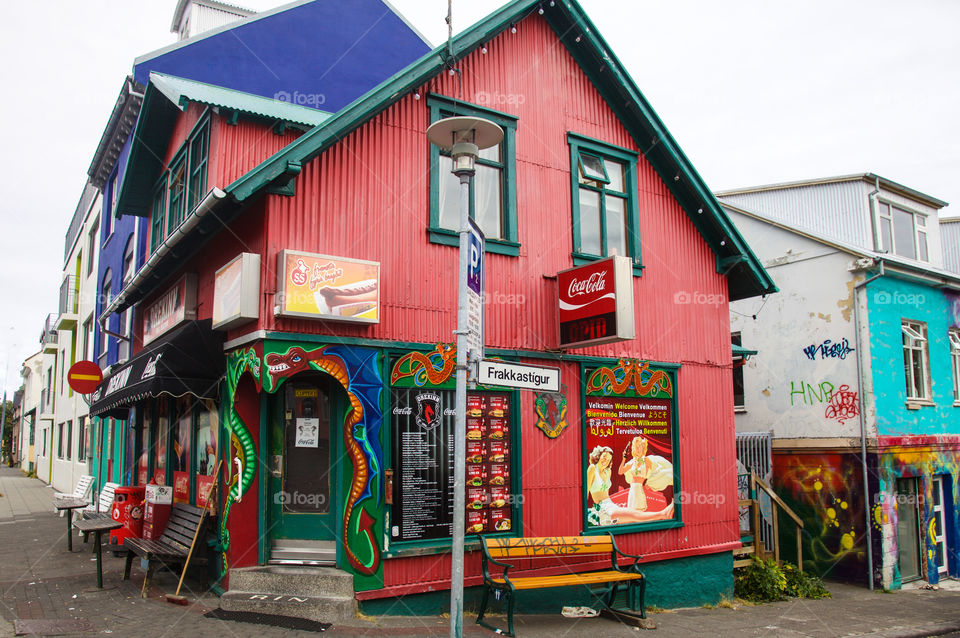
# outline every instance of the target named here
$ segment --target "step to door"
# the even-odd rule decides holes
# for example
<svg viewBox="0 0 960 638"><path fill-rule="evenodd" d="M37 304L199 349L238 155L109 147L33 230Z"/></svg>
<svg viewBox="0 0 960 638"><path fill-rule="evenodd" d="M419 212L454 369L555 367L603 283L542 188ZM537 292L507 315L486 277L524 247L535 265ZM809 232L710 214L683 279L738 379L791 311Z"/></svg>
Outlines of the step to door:
<svg viewBox="0 0 960 638"><path fill-rule="evenodd" d="M353 585L354 579L352 575L334 568L322 567L268 565L264 566L235 569L230 570L230 591L257 592L269 592L275 595L322 597L327 596L353 598L355 593Z"/></svg>
<svg viewBox="0 0 960 638"><path fill-rule="evenodd" d="M353 597L333 596L311 596L238 591L230 590L220 597L220 608L229 611L242 611L277 615L331 623L343 623L352 620L356 614L356 602Z"/></svg>

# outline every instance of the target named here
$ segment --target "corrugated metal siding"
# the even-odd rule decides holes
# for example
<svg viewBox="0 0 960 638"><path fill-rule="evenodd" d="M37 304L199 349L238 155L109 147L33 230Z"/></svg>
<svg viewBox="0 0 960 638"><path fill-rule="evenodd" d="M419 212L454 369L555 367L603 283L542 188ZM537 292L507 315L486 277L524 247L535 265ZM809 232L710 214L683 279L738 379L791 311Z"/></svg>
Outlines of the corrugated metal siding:
<svg viewBox="0 0 960 638"><path fill-rule="evenodd" d="M960 274L960 220L940 224L940 228L943 256L944 268L953 272Z"/></svg>
<svg viewBox="0 0 960 638"><path fill-rule="evenodd" d="M216 124L215 131L211 131L211 145L210 156L212 160L208 175L208 189L214 186L224 188L241 176L295 140L302 132L295 129L288 129L281 135L274 133L272 128L262 123L241 119L234 125L228 124L219 116L215 116Z"/></svg>
<svg viewBox="0 0 960 638"><path fill-rule="evenodd" d="M759 213L771 219L842 241L867 250L873 250L873 238L867 194L874 189L870 184L860 181L845 181L722 196L721 201Z"/></svg>
<svg viewBox="0 0 960 638"><path fill-rule="evenodd" d="M429 146L424 133L430 121L426 102L409 95L306 166L296 182L297 197L265 196L264 291L259 328L294 333L331 334L408 342L452 341L455 323L457 250L428 242ZM495 301L487 307L487 343L492 347L547 351L557 344L556 280L547 278L572 265L572 225L568 130L640 151L544 21L534 15L519 25L518 35L506 33L487 44L488 54L475 53L461 62L464 84L445 74L420 89L498 108L518 116L517 146L519 258L487 254L487 294ZM737 539L736 475L728 310L725 280L716 273L714 256L642 154L638 166L638 191L644 274L634 279L637 340L580 351L605 357L635 357L683 364L678 376L679 454L683 490L706 501L683 503L684 528L625 536L624 545L653 559L660 552L711 547ZM579 366L563 363L563 380L568 389L570 428L552 441L534 428L533 394L522 393L523 530L527 535L576 534L581 530L583 501ZM382 320L374 326L277 319L273 315L277 252L288 248L381 262ZM387 559L384 566L385 585L441 583L449 578L449 557ZM467 575L480 573L476 557L469 557ZM484 97L504 95L505 104Z"/></svg>

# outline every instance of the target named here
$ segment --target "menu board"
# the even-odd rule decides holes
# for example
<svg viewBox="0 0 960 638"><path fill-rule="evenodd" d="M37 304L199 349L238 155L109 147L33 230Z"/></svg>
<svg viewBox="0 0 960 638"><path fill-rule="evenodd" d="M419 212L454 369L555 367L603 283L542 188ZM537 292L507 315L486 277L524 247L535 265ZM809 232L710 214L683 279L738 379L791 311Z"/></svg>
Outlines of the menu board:
<svg viewBox="0 0 960 638"><path fill-rule="evenodd" d="M400 541L409 541L448 538L452 536L455 405L455 392L451 390L408 388L393 388L393 453L396 480L391 538ZM467 396L466 487L466 534L512 529L512 499L510 493L510 467L509 396L505 393L474 393Z"/></svg>

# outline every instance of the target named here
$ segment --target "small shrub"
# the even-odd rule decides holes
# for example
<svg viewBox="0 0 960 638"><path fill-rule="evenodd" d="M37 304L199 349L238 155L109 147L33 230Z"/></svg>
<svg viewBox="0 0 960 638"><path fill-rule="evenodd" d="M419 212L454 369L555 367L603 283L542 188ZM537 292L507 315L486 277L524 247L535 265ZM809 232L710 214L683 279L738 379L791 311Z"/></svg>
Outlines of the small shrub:
<svg viewBox="0 0 960 638"><path fill-rule="evenodd" d="M828 598L831 596L824 586L820 578L807 573L802 572L795 566L789 563L784 563L782 570L786 578L786 595L800 598L817 599Z"/></svg>
<svg viewBox="0 0 960 638"><path fill-rule="evenodd" d="M761 560L753 556L751 565L741 569L739 573L735 576L734 589L736 596L754 602L772 602L786 599L786 577L777 563L771 559Z"/></svg>
<svg viewBox="0 0 960 638"><path fill-rule="evenodd" d="M753 557L751 565L740 570L735 577L734 589L736 597L752 602L771 602L783 600L790 597L817 599L831 597L819 578L800 571L795 565L784 563L782 567L771 559L763 560Z"/></svg>

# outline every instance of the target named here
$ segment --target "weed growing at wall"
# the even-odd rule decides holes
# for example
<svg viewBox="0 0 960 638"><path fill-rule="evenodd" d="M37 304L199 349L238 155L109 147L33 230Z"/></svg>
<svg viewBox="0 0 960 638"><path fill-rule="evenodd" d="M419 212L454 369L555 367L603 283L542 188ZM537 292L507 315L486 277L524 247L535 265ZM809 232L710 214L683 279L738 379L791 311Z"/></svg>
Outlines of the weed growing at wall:
<svg viewBox="0 0 960 638"><path fill-rule="evenodd" d="M831 597L821 580L815 576L799 571L796 566L786 562L781 566L771 559L761 560L754 557L750 566L740 569L735 577L734 589L736 597L753 602L770 602L784 600L788 597L807 598L817 599Z"/></svg>

